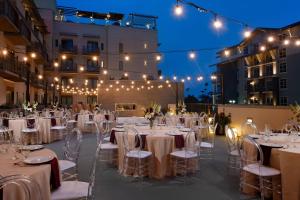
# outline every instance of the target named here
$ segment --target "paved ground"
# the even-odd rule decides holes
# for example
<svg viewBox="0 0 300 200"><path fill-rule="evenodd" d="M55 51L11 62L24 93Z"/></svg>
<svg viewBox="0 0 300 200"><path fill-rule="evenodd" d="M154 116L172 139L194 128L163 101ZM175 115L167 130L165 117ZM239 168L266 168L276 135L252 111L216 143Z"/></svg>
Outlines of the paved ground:
<svg viewBox="0 0 300 200"><path fill-rule="evenodd" d="M227 159L225 138L219 135L216 139L216 148L215 153L216 155L214 160L203 160L201 163L201 168L199 172L185 184L180 182L175 178L160 181L154 180L145 180L145 182L142 186L138 183L132 182L130 178L126 178L117 173L117 169L109 168L99 175L97 173L95 187L96 195L96 199L107 200L166 200L170 199L175 200L197 200L201 199L216 200L226 200L245 199L241 197L239 191L239 177L238 173L231 172L227 170ZM88 181L96 146L96 138L94 134L85 134L81 148L79 163L79 179L83 181ZM62 157L62 150L63 142L59 141L48 145L49 148L55 151L60 158Z"/></svg>

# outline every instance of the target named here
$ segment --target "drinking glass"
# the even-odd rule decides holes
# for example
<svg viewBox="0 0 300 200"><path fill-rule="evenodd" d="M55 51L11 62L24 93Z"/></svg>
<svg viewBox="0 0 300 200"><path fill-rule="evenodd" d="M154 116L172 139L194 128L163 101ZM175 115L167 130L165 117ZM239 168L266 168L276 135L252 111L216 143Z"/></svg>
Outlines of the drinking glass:
<svg viewBox="0 0 300 200"><path fill-rule="evenodd" d="M270 125L266 124L265 125L264 141L266 142L269 142L270 137L271 133Z"/></svg>
<svg viewBox="0 0 300 200"><path fill-rule="evenodd" d="M296 143L298 136L298 132L296 131L291 131L290 136L290 140L291 146L295 148L296 147Z"/></svg>

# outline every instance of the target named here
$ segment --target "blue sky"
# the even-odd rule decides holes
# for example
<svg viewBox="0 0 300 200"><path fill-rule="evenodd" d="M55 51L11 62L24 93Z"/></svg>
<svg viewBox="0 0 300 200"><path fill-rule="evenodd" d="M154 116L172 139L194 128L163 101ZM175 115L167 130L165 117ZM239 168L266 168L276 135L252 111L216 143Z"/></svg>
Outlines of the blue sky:
<svg viewBox="0 0 300 200"><path fill-rule="evenodd" d="M161 45L160 50L196 49L218 47L222 48L228 46L238 43L242 38L242 27L234 23L224 20L225 26L222 30L217 32L212 28L211 23L213 19L211 15L200 13L196 10L190 7L184 6L184 15L180 17L173 16L173 8L176 3L176 0L73 0L57 0L59 5L76 7L80 9L99 12L118 12L126 14L131 13L138 13L158 16L158 35ZM280 27L300 20L300 14L299 10L300 4L300 0L198 0L190 0L190 1L217 12L223 15L238 19L247 23L253 28L258 27ZM209 77L214 68L209 66L217 62L216 58L215 51L201 52L197 53L197 58L194 62L188 59L187 53L180 53L163 55L163 59L159 65L164 74L171 76L175 75L185 77L189 75L195 77L199 75L203 75L205 80L201 83L194 82L186 83L186 87L191 89L185 93L198 95L206 80L209 82Z"/></svg>

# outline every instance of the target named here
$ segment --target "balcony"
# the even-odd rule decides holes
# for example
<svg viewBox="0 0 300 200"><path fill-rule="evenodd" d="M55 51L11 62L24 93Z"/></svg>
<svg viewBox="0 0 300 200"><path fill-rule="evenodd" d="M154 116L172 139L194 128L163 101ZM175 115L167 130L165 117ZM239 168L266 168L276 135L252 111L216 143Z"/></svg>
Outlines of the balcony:
<svg viewBox="0 0 300 200"><path fill-rule="evenodd" d="M77 73L77 64L67 64L69 65L65 64L62 64L60 68L60 72L69 73Z"/></svg>
<svg viewBox="0 0 300 200"><path fill-rule="evenodd" d="M9 0L0 0L0 21L1 27L0 25L0 30L6 32L17 32L19 31L18 26L19 28L19 17L18 13L16 9Z"/></svg>
<svg viewBox="0 0 300 200"><path fill-rule="evenodd" d="M26 79L26 71L27 66L23 63L18 61L17 58L16 58L12 56L8 56L5 58L0 58L0 70L1 76L9 80L14 81L25 81Z"/></svg>
<svg viewBox="0 0 300 200"><path fill-rule="evenodd" d="M10 40L11 43L15 45L23 45L25 46L30 44L31 40L31 32L26 23L24 20L20 20L19 27L19 32L15 33L16 32L5 32L5 35L8 40Z"/></svg>
<svg viewBox="0 0 300 200"><path fill-rule="evenodd" d="M27 52L33 52L37 53L37 58L35 58L39 61L45 61L47 62L49 60L46 48L39 42L34 42L32 43L31 44L31 45L27 47Z"/></svg>
<svg viewBox="0 0 300 200"><path fill-rule="evenodd" d="M77 46L66 46L60 45L59 48L60 53L75 54L79 53L78 52L78 50Z"/></svg>
<svg viewBox="0 0 300 200"><path fill-rule="evenodd" d="M100 67L98 66L87 66L86 68L86 72L95 73L99 73L100 71Z"/></svg>
<svg viewBox="0 0 300 200"><path fill-rule="evenodd" d="M34 86L38 88L44 88L45 82L44 84L44 80L38 79L38 74L34 73L31 73L30 76L30 83L33 87Z"/></svg>
<svg viewBox="0 0 300 200"><path fill-rule="evenodd" d="M84 46L82 49L82 54L85 55L99 55L100 51L101 50L97 47L92 47Z"/></svg>

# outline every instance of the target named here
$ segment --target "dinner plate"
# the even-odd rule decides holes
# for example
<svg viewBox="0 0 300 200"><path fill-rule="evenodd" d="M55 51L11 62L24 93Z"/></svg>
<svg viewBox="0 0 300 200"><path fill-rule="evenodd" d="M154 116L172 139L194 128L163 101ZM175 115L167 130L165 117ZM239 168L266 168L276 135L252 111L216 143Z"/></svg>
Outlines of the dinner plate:
<svg viewBox="0 0 300 200"><path fill-rule="evenodd" d="M255 134L249 134L248 136L254 139L259 139L259 135Z"/></svg>
<svg viewBox="0 0 300 200"><path fill-rule="evenodd" d="M54 158L51 156L32 156L34 157L29 157L24 160L23 162L27 164L40 164L48 162L52 160Z"/></svg>
<svg viewBox="0 0 300 200"><path fill-rule="evenodd" d="M180 135L184 135L182 133L174 132L168 132L170 133L166 133L166 135L175 136Z"/></svg>
<svg viewBox="0 0 300 200"><path fill-rule="evenodd" d="M271 147L277 148L281 148L285 145L273 143L260 143L260 145Z"/></svg>
<svg viewBox="0 0 300 200"><path fill-rule="evenodd" d="M147 124L139 123L137 123L136 126L147 126Z"/></svg>
<svg viewBox="0 0 300 200"><path fill-rule="evenodd" d="M122 125L117 125L116 128L124 128L124 126Z"/></svg>
<svg viewBox="0 0 300 200"><path fill-rule="evenodd" d="M166 124L160 124L162 123L158 124L156 125L158 126L166 126Z"/></svg>
<svg viewBox="0 0 300 200"><path fill-rule="evenodd" d="M189 128L181 128L180 131L185 132L190 132L192 130Z"/></svg>
<svg viewBox="0 0 300 200"><path fill-rule="evenodd" d="M33 151L38 150L44 148L44 146L42 145L23 145L18 148L21 150L26 150Z"/></svg>

